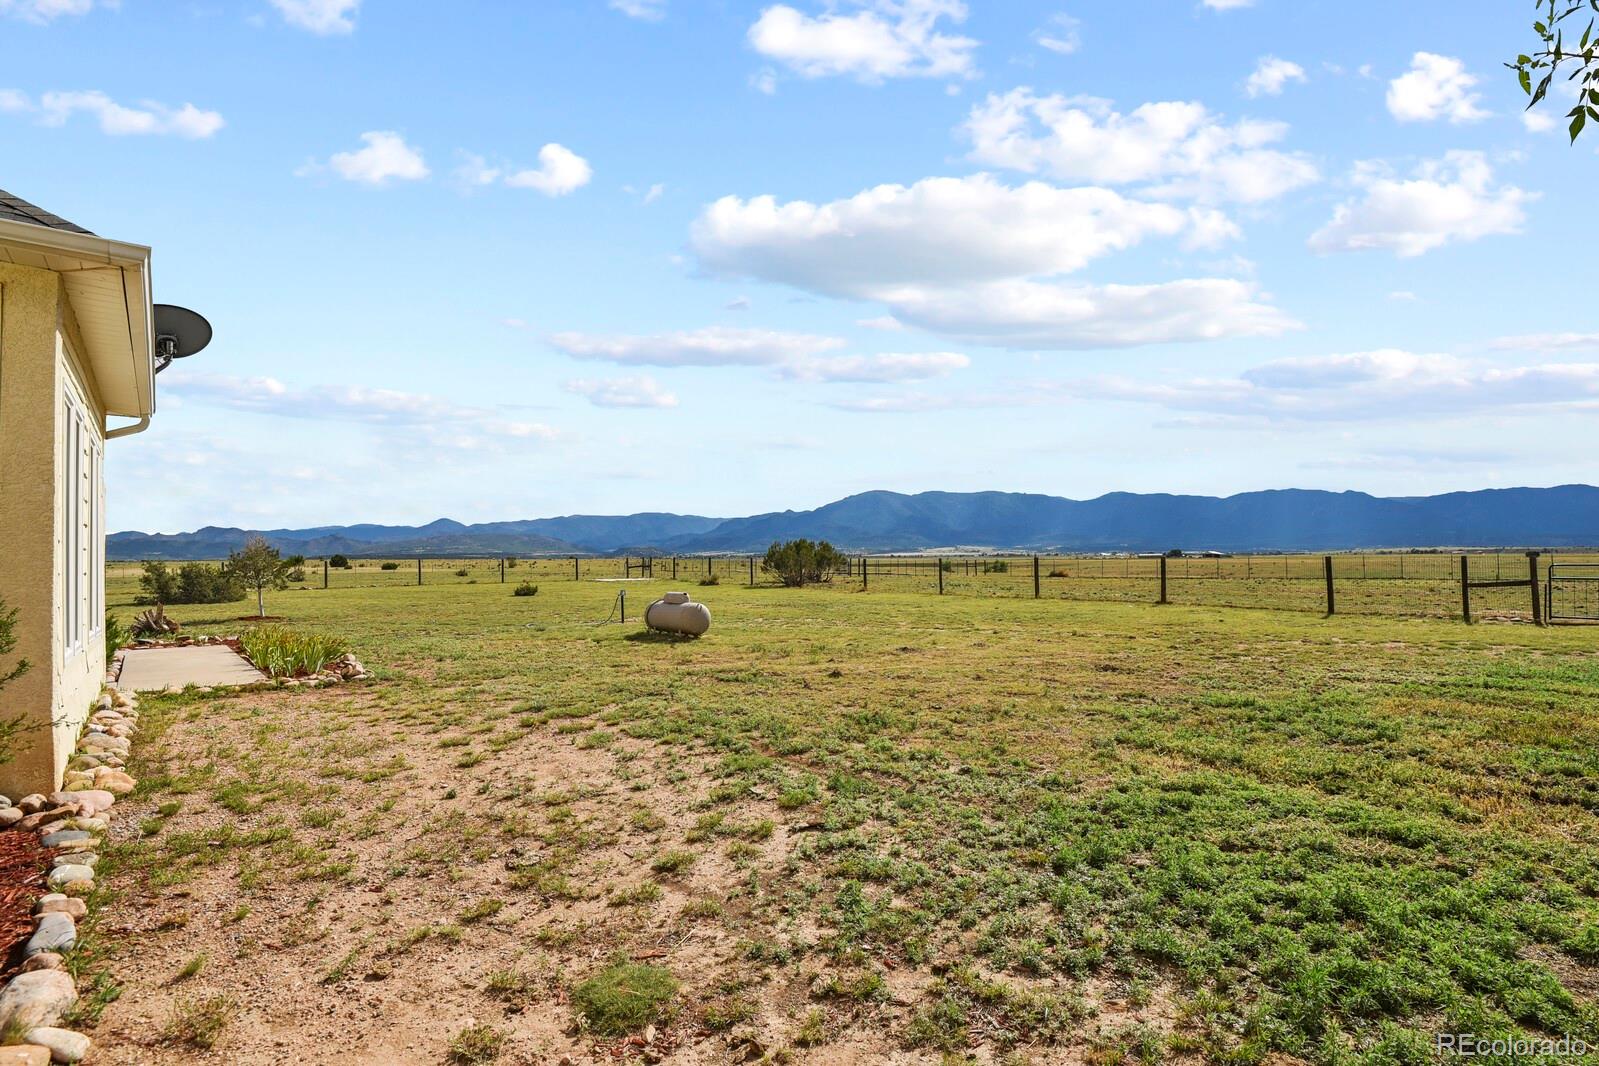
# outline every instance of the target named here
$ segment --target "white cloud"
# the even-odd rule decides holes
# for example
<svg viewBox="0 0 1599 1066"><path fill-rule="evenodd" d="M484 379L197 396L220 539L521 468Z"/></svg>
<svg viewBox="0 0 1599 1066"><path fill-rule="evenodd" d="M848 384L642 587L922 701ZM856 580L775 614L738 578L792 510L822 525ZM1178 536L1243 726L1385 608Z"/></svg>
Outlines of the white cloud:
<svg viewBox="0 0 1599 1066"><path fill-rule="evenodd" d="M504 177L504 183L510 187L531 188L552 197L565 196L589 183L592 177L592 168L585 159L558 143L550 143L543 146L539 153L539 168L509 172Z"/></svg>
<svg viewBox="0 0 1599 1066"><path fill-rule="evenodd" d="M201 109L188 102L175 109L153 101L140 101L137 106L121 105L99 90L55 91L44 92L36 103L26 94L16 90L2 90L0 94L0 111L36 115L41 125L62 126L76 113L91 115L104 133L115 136L134 135L168 135L191 139L207 139L223 128L225 122L220 113Z"/></svg>
<svg viewBox="0 0 1599 1066"><path fill-rule="evenodd" d="M1485 236L1519 233L1525 218L1524 207L1534 196L1514 186L1493 184L1492 169L1481 151L1450 151L1441 159L1422 162L1410 179L1395 178L1380 164L1357 164L1352 180L1363 192L1362 198L1339 205L1330 221L1309 238L1309 248L1319 253L1388 248L1401 257L1414 257L1453 241L1472 241Z"/></svg>
<svg viewBox="0 0 1599 1066"><path fill-rule="evenodd" d="M1070 180L1111 184L1142 183L1153 195L1250 202L1270 200L1318 179L1317 169L1306 156L1266 147L1287 135L1288 127L1284 123L1245 119L1227 125L1197 102L1147 102L1126 115L1116 112L1109 101L1090 97L1038 96L1025 86L1002 95L991 94L972 110L962 129L974 144L969 157L983 164Z"/></svg>
<svg viewBox="0 0 1599 1066"><path fill-rule="evenodd" d="M724 309L732 311L745 311L750 309L752 305L751 300L746 296L741 295L730 300L724 304Z"/></svg>
<svg viewBox="0 0 1599 1066"><path fill-rule="evenodd" d="M962 0L860 0L859 10L846 15L832 7L813 17L783 3L766 8L748 31L748 40L757 53L787 66L804 77L849 76L870 84L901 77L964 77L973 75L972 52L978 43L971 39L938 32L937 24L942 17L959 24L968 14Z"/></svg>
<svg viewBox="0 0 1599 1066"><path fill-rule="evenodd" d="M962 353L937 352L933 353L892 353L873 355L855 355L811 358L779 367L780 376L794 380L816 382L884 383L920 380L945 376L954 371L967 368L970 364L970 358Z"/></svg>
<svg viewBox="0 0 1599 1066"><path fill-rule="evenodd" d="M1551 332L1498 338L1490 342L1488 347L1498 350L1514 350L1548 352L1575 351L1599 351L1599 333L1565 332Z"/></svg>
<svg viewBox="0 0 1599 1066"><path fill-rule="evenodd" d="M659 21L665 17L668 0L609 0L609 7L632 18L648 21Z"/></svg>
<svg viewBox="0 0 1599 1066"><path fill-rule="evenodd" d="M34 23L45 23L62 16L87 14L95 5L95 0L0 0L0 14L11 15ZM108 0L101 6L114 8L120 5L114 0Z"/></svg>
<svg viewBox="0 0 1599 1066"><path fill-rule="evenodd" d="M928 178L909 186L883 184L849 198L822 204L800 201L778 202L773 196L725 197L709 205L693 224L690 241L702 264L716 274L776 281L822 294L871 299L900 284L952 284L1076 270L1100 255L1134 246L1147 236L1180 236L1198 223L1214 227L1170 205L1139 202L1102 188L1059 188L1035 181L1013 188L982 174L964 178Z"/></svg>
<svg viewBox="0 0 1599 1066"><path fill-rule="evenodd" d="M1407 290L1396 290L1390 292L1387 297L1390 301L1399 302L1415 302L1418 298L1414 292Z"/></svg>
<svg viewBox="0 0 1599 1066"><path fill-rule="evenodd" d="M664 195L665 187L663 183L654 183L645 192L642 198L642 203L648 205L657 201Z"/></svg>
<svg viewBox="0 0 1599 1066"><path fill-rule="evenodd" d="M574 358L612 362L623 365L645 365L669 367L698 366L768 366L796 361L844 346L844 340L834 337L756 329L708 327L698 330L649 335L601 336L570 331L553 334L548 340L558 350Z"/></svg>
<svg viewBox="0 0 1599 1066"><path fill-rule="evenodd" d="M891 315L883 315L857 320L856 324L861 327L869 329L894 332L903 331L906 327Z"/></svg>
<svg viewBox="0 0 1599 1066"><path fill-rule="evenodd" d="M1599 404L1599 363L1539 364L1504 367L1469 361L1447 354L1418 354L1393 348L1366 352L1281 360L1257 366L1233 378L1194 378L1172 381L1134 380L1110 375L1059 384L1061 394L1078 399L1135 401L1155 404L1172 410L1238 418L1316 422L1443 417L1489 410L1511 410L1538 407L1593 407Z"/></svg>
<svg viewBox="0 0 1599 1066"><path fill-rule="evenodd" d="M614 408L675 408L678 404L677 396L663 389L654 379L647 376L639 376L605 380L581 379L567 381L565 388L571 393L585 397L595 406Z"/></svg>
<svg viewBox="0 0 1599 1066"><path fill-rule="evenodd" d="M317 385L313 387L292 387L273 377L243 377L178 370L163 377L163 387L182 400L253 413L310 420L348 422L425 431L443 442L475 441L484 436L548 442L560 434L545 424L506 419L492 409L459 404L429 395L360 386Z"/></svg>
<svg viewBox="0 0 1599 1066"><path fill-rule="evenodd" d="M321 35L349 34L355 29L354 19L362 0L269 0L273 7L277 9L288 24Z"/></svg>
<svg viewBox="0 0 1599 1066"><path fill-rule="evenodd" d="M1047 50L1063 55L1069 55L1077 52L1081 45L1080 32L1080 20L1065 13L1058 13L1051 16L1044 26L1034 31L1032 36L1035 43Z"/></svg>
<svg viewBox="0 0 1599 1066"><path fill-rule="evenodd" d="M459 153L461 161L453 173L455 181L464 188L475 188L491 185L498 181L503 173L503 168L489 163L485 157L465 151Z"/></svg>
<svg viewBox="0 0 1599 1066"><path fill-rule="evenodd" d="M910 186L885 185L827 204L727 197L707 207L693 227L690 239L702 265L713 273L782 283L823 295L884 303L895 321L978 342L1019 347L1069 349L1277 334L1299 325L1265 301L1251 283L1225 279L1193 279L1150 285L1086 285L1047 280L1081 268L1095 257L1129 247L1149 236L1180 237L1191 246L1207 246L1236 235L1236 228L1220 212L1130 200L1102 187L1064 189L1036 182L1010 188L986 176L927 179Z"/></svg>
<svg viewBox="0 0 1599 1066"><path fill-rule="evenodd" d="M1245 93L1252 98L1267 95L1279 95L1290 81L1304 83L1307 79L1304 69L1297 63L1269 55L1261 58L1245 83Z"/></svg>
<svg viewBox="0 0 1599 1066"><path fill-rule="evenodd" d="M1202 0L1202 6L1215 11L1226 11L1245 8L1253 5L1254 0Z"/></svg>
<svg viewBox="0 0 1599 1066"><path fill-rule="evenodd" d="M832 354L847 346L843 339L829 336L725 327L708 327L703 329L650 335L600 336L575 332L557 333L548 339L554 348L574 358L635 366L687 367L692 366L745 366L770 368L784 379L812 382L874 382L911 380L940 376L969 365L968 356L950 352L855 355Z"/></svg>
<svg viewBox="0 0 1599 1066"><path fill-rule="evenodd" d="M1521 120L1525 129L1532 133L1545 133L1555 128L1557 124L1556 118L1546 112L1535 110L1524 110L1521 115Z"/></svg>
<svg viewBox="0 0 1599 1066"><path fill-rule="evenodd" d="M373 186L382 186L392 180L411 181L425 179L430 171L420 151L409 146L398 132L390 131L367 131L359 136L365 147L353 151L337 153L330 157L327 166L342 179Z"/></svg>
<svg viewBox="0 0 1599 1066"><path fill-rule="evenodd" d="M1262 300L1255 284L1237 279L1206 278L1142 285L1087 285L1019 280L1009 280L955 288L903 286L882 296L900 321L976 343L1036 349L1081 350L1254 336L1275 336L1301 327L1292 317Z"/></svg>
<svg viewBox="0 0 1599 1066"><path fill-rule="evenodd" d="M1390 81L1386 97L1387 107L1393 117L1402 122L1431 121L1442 118L1457 124L1486 118L1489 113L1480 107L1480 96L1471 90L1478 79L1467 72L1461 59L1424 52L1415 52L1410 71Z"/></svg>

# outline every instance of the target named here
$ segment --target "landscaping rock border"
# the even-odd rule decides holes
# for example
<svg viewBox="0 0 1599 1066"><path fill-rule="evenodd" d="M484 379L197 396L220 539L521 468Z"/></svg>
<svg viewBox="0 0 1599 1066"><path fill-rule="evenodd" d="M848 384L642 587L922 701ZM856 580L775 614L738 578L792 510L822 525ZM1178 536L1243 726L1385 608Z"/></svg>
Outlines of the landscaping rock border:
<svg viewBox="0 0 1599 1066"><path fill-rule="evenodd" d="M0 796L0 825L38 834L40 844L51 853L51 869L46 880L51 891L41 896L34 908L35 931L22 948L23 959L15 976L0 991L0 1028L20 1033L24 1043L5 1047L6 1063L78 1063L93 1048L91 1038L58 1025L79 999L73 980L65 968L63 954L77 944L77 921L89 913L85 898L94 891L99 842L109 827L108 817L119 796L131 793L137 784L124 768L139 717L135 695L110 689L98 697L59 790L49 794L35 793L15 801Z"/></svg>

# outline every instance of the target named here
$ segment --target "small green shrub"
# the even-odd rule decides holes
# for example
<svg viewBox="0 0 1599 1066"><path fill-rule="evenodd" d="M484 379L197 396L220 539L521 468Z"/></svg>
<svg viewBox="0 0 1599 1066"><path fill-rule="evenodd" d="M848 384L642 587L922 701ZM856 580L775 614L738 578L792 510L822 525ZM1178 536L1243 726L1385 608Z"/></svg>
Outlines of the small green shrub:
<svg viewBox="0 0 1599 1066"><path fill-rule="evenodd" d="M451 1040L447 1053L448 1061L456 1066L486 1066L499 1058L507 1039L504 1034L488 1025L478 1024L462 1030Z"/></svg>
<svg viewBox="0 0 1599 1066"><path fill-rule="evenodd" d="M272 677L292 677L314 674L346 651L346 645L342 639L326 634L302 632L285 626L271 625L247 629L240 639L244 652L258 668Z"/></svg>
<svg viewBox="0 0 1599 1066"><path fill-rule="evenodd" d="M982 567L982 573L1008 573L1009 569L1009 565L1008 561L1002 560L985 562Z"/></svg>
<svg viewBox="0 0 1599 1066"><path fill-rule="evenodd" d="M679 984L669 971L659 966L619 961L577 986L572 993L572 1003L592 1033L605 1037L621 1036L641 1028L657 1019L664 1004L675 995Z"/></svg>
<svg viewBox="0 0 1599 1066"><path fill-rule="evenodd" d="M245 597L244 585L221 566L197 562L185 563L175 569L161 561L145 561L140 579L144 594L139 599L140 604L198 604L231 602Z"/></svg>
<svg viewBox="0 0 1599 1066"><path fill-rule="evenodd" d="M463 567L464 568L458 568L454 571L454 575L458 577L464 577L468 576L468 569Z"/></svg>
<svg viewBox="0 0 1599 1066"><path fill-rule="evenodd" d="M107 667L111 664L116 652L130 641L131 637L127 629L118 616L107 610L104 627L106 648L106 657Z"/></svg>
<svg viewBox="0 0 1599 1066"><path fill-rule="evenodd" d="M777 575L786 587L797 587L831 580L833 574L847 565L847 558L827 541L812 541L802 538L780 543L774 542L768 550L763 561L763 569Z"/></svg>
<svg viewBox="0 0 1599 1066"><path fill-rule="evenodd" d="M539 590L539 586L530 582L524 581L515 587L512 595L520 597L537 595Z"/></svg>
<svg viewBox="0 0 1599 1066"><path fill-rule="evenodd" d="M1063 568L1055 568L1050 571L1047 576L1050 578L1067 578L1070 576L1067 570Z"/></svg>
<svg viewBox="0 0 1599 1066"><path fill-rule="evenodd" d="M394 571L399 569L400 564L395 561L387 561L380 564L380 569L384 571Z"/></svg>
<svg viewBox="0 0 1599 1066"><path fill-rule="evenodd" d="M719 585L720 581L719 577L713 574L700 579L698 583L702 587Z"/></svg>
<svg viewBox="0 0 1599 1066"><path fill-rule="evenodd" d="M333 568L344 569L349 569L351 564L347 556L343 554L334 554L328 560L328 565Z"/></svg>

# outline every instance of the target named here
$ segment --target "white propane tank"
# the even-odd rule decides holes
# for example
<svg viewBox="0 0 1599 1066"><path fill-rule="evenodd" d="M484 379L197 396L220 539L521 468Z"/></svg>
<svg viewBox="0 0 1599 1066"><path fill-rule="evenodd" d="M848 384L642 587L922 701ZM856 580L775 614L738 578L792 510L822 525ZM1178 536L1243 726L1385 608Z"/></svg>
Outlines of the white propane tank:
<svg viewBox="0 0 1599 1066"><path fill-rule="evenodd" d="M693 602L687 592L668 592L661 598L651 603L645 612L644 619L647 627L653 630L675 633L697 637L708 631L711 621L710 612L704 604Z"/></svg>

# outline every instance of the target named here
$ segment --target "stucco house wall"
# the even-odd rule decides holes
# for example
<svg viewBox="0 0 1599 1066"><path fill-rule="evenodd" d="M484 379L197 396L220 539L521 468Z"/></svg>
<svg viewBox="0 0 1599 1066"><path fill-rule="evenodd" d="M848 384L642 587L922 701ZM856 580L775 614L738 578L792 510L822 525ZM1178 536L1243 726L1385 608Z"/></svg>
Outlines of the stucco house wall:
<svg viewBox="0 0 1599 1066"><path fill-rule="evenodd" d="M18 615L16 656L30 661L29 672L0 691L0 718L19 720L8 761L0 765L0 792L11 796L56 785L103 678L105 654L103 620L103 466L105 419L92 379L77 353L82 349L60 274L53 271L0 263L0 596ZM68 527L69 518L83 529L76 537Z"/></svg>
<svg viewBox="0 0 1599 1066"><path fill-rule="evenodd" d="M56 788L104 676L104 455L107 441L145 430L155 410L154 310L150 287L150 248L100 237L0 188L0 599L16 616L16 646L0 666L7 673L19 658L28 660L29 671L0 690L0 791L11 797ZM109 417L135 420L108 430Z"/></svg>

